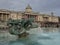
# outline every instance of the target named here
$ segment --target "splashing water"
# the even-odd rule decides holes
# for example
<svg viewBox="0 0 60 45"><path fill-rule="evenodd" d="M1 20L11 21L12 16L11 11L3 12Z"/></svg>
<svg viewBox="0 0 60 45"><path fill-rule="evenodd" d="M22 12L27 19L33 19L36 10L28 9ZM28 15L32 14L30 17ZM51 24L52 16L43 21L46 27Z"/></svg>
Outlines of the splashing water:
<svg viewBox="0 0 60 45"><path fill-rule="evenodd" d="M25 38L18 39L17 36L13 35L11 35L7 32L4 32L0 33L0 45L60 45L60 33L57 31L58 32L53 31L55 32L43 32L46 31L42 28L38 27L39 28L32 29L29 31L27 31L31 34L27 37ZM55 30L60 30L56 28L57 29L53 29ZM51 30L52 30L52 29L48 29Z"/></svg>

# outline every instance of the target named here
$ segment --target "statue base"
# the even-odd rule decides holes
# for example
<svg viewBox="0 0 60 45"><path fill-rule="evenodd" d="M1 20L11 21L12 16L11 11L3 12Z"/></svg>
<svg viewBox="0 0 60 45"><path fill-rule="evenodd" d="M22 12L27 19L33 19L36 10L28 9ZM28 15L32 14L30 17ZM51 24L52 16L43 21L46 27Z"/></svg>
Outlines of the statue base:
<svg viewBox="0 0 60 45"><path fill-rule="evenodd" d="M26 37L30 34L26 32L25 32L23 33L18 35L18 38Z"/></svg>

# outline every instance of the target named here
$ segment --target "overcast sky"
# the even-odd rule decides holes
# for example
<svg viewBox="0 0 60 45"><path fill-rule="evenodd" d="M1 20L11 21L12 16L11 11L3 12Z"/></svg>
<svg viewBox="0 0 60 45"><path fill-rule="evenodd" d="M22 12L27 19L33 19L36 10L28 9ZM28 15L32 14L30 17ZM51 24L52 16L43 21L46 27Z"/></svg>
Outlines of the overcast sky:
<svg viewBox="0 0 60 45"><path fill-rule="evenodd" d="M49 13L54 12L55 15L60 16L60 0L0 0L0 9L8 9L20 11L21 9L23 11L28 4L30 4L30 5L34 11L38 11L36 12L51 14Z"/></svg>

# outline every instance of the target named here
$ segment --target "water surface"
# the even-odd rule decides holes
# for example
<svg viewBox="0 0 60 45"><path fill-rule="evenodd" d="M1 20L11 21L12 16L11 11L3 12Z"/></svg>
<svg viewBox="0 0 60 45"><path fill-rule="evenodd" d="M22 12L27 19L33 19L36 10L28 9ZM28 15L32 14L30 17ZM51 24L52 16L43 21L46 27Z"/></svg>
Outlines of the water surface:
<svg viewBox="0 0 60 45"><path fill-rule="evenodd" d="M33 29L29 32L30 34L28 37L19 39L18 40L17 36L9 34L8 32L0 32L0 45L60 45L60 35L59 31L54 32L56 31L51 32L47 32L43 30L40 28L36 29ZM58 29L56 29L56 30L60 30ZM41 30L42 30L42 31L41 32ZM54 29L54 30L55 30L55 29Z"/></svg>

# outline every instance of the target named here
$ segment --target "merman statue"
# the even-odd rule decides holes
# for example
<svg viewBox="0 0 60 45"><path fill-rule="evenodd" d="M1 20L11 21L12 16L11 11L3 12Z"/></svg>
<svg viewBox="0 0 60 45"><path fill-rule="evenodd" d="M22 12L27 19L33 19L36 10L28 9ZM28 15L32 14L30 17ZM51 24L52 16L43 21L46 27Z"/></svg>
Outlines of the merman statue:
<svg viewBox="0 0 60 45"><path fill-rule="evenodd" d="M23 19L19 20L9 19L7 23L7 24L9 28L9 33L13 35L18 35L19 38L23 37L27 37L26 36L30 34L25 31L28 31L32 28L37 28L38 26L39 25L35 25L33 20L31 19Z"/></svg>

